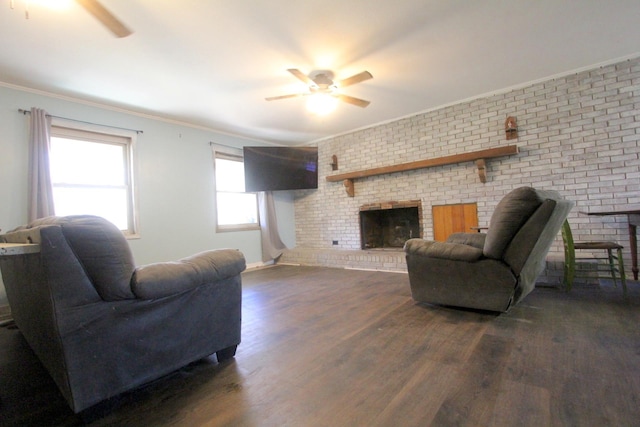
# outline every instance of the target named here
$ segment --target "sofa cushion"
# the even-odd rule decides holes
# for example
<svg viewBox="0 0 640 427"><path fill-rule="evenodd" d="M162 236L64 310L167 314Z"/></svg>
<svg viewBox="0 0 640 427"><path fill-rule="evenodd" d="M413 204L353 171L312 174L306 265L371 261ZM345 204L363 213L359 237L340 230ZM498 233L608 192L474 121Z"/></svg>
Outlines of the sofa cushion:
<svg viewBox="0 0 640 427"><path fill-rule="evenodd" d="M244 256L240 251L233 249L221 249L202 252L175 262L165 262L150 264L137 268L131 282L131 287L136 297L143 299L156 299L184 292L202 285L213 283L239 275L246 267Z"/></svg>
<svg viewBox="0 0 640 427"><path fill-rule="evenodd" d="M429 241L415 238L417 239L410 239L405 243L404 250L407 256L416 255L424 257L458 261L473 262L480 260L483 254L482 249L470 245L457 243Z"/></svg>
<svg viewBox="0 0 640 427"><path fill-rule="evenodd" d="M541 204L542 200L534 189L530 187L520 187L508 193L498 204L491 218L483 250L484 256L495 259L501 259L506 248L518 231Z"/></svg>
<svg viewBox="0 0 640 427"><path fill-rule="evenodd" d="M476 248L483 249L485 244L486 234L482 233L478 233L456 232L458 233L453 233L447 238L446 242L451 243L455 243L459 244L468 245Z"/></svg>

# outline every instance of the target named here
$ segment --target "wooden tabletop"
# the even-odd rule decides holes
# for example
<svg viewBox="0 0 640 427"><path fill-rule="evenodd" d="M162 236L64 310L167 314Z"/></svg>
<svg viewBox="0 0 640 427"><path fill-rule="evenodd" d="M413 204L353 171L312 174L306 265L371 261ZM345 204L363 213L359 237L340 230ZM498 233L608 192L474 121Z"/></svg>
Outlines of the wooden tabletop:
<svg viewBox="0 0 640 427"><path fill-rule="evenodd" d="M615 215L625 215L640 214L640 206L619 206L621 207L616 207L608 209L597 210L589 211L580 211L580 213L588 215L598 216Z"/></svg>
<svg viewBox="0 0 640 427"><path fill-rule="evenodd" d="M5 256L20 255L34 253L38 253L40 250L40 244L10 243L0 243L0 256Z"/></svg>

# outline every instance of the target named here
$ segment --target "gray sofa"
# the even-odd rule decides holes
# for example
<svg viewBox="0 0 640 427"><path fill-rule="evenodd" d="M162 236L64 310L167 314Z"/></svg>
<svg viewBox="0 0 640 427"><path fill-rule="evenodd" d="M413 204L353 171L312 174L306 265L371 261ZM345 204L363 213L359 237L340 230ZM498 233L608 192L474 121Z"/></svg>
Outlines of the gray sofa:
<svg viewBox="0 0 640 427"><path fill-rule="evenodd" d="M241 273L245 268L245 259L240 251L229 249L208 251L174 262L152 264L136 268L128 243L121 232L112 224L100 217L88 216L44 218L0 236L0 241L11 243L40 243L39 253L5 257L0 257L0 267L13 317L20 331L53 378L74 412L79 412L113 396L160 377L215 352L219 361L233 357L240 341L241 317Z"/></svg>
<svg viewBox="0 0 640 427"><path fill-rule="evenodd" d="M530 187L520 187L507 194L498 204L492 215L487 233L454 233L443 243L410 238L404 245L412 295L416 301L434 304L502 312L506 312L534 289L536 279L545 267L547 253L574 203L564 199L556 192L536 190Z"/></svg>

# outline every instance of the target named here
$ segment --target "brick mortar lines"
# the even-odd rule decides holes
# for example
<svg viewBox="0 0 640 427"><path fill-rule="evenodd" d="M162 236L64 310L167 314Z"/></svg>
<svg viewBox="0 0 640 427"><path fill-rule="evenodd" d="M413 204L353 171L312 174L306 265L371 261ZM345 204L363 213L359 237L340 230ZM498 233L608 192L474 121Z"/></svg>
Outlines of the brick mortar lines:
<svg viewBox="0 0 640 427"><path fill-rule="evenodd" d="M626 217L588 218L577 211L627 204L640 204L640 86L640 58L578 73L507 92L439 109L319 142L319 187L317 191L297 193L295 200L296 246L302 249L358 251L360 243L358 213L361 206L396 200L421 200L425 239L433 239L432 205L477 202L479 225L488 224L491 213L502 196L512 189L524 185L559 191L563 196L577 203L569 216L576 239L588 238L594 234L629 247ZM487 184L479 182L475 164L471 162L355 180L355 198L348 197L341 183L328 183L324 178L328 174L354 171L502 146L517 144L521 154L486 161ZM519 129L519 139L507 141L504 132L504 121L507 116L515 116ZM561 259L563 255L562 242L558 236L547 259ZM334 173L330 166L334 153L338 158L340 170ZM557 280L556 272L551 270L542 274L550 278ZM626 249L625 262L630 274L630 255ZM337 247L332 245L333 240L339 241ZM549 262L550 268L558 262Z"/></svg>

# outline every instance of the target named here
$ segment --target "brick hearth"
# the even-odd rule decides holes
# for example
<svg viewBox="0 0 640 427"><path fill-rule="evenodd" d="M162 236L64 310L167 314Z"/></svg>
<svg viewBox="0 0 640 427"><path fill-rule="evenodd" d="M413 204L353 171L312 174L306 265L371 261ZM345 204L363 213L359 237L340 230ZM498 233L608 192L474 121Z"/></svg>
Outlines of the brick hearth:
<svg viewBox="0 0 640 427"><path fill-rule="evenodd" d="M369 250L349 250L314 248L296 248L285 251L278 261L279 264L289 264L319 266L342 268L347 268L382 271L403 272L407 271L404 252L401 250L381 249Z"/></svg>
<svg viewBox="0 0 640 427"><path fill-rule="evenodd" d="M405 256L402 250L383 249L365 250L348 250L316 248L298 248L286 250L280 258L277 264L287 264L357 269L406 273L407 271ZM547 260L546 268L537 280L538 286L559 286L562 282L563 259L553 256Z"/></svg>

